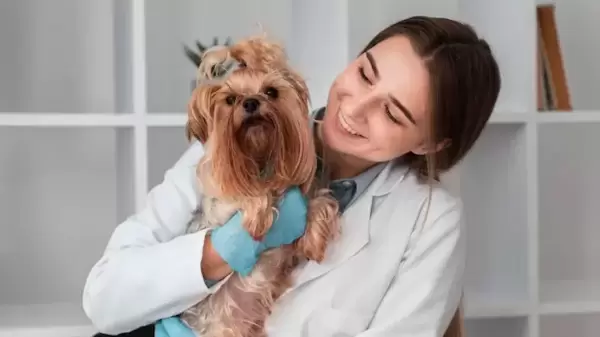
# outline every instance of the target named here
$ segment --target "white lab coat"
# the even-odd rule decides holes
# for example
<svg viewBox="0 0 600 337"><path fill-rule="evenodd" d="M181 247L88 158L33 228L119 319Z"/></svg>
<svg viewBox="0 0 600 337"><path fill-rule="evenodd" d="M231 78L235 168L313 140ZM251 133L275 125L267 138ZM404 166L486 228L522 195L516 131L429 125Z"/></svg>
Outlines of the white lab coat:
<svg viewBox="0 0 600 337"><path fill-rule="evenodd" d="M428 215L424 217L429 191L428 185L418 184L415 175L403 166L388 164L364 193L344 212L341 238L330 246L326 259L321 265L310 261L296 271L296 284L278 302L267 322L267 329L270 337L388 337L441 337L460 302L465 258L464 229L461 224L461 203L439 186L434 187ZM83 297L84 310L96 326L105 333L115 334L127 331L179 313L217 289L218 285L207 290L200 269L205 231L183 236L184 230L201 193L197 186L195 176L196 165L203 153L202 146L196 142L166 174L164 181L150 191L145 208L130 217L117 227L109 242L104 255L92 269L86 282Z"/></svg>

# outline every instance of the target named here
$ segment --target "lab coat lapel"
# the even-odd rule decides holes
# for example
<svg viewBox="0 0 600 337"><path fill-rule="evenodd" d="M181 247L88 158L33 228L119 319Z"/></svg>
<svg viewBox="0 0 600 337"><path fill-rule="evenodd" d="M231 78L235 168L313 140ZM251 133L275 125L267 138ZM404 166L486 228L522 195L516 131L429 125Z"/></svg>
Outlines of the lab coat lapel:
<svg viewBox="0 0 600 337"><path fill-rule="evenodd" d="M301 285L325 274L342 264L363 249L369 243L370 233L371 211L375 197L383 194L390 189L390 185L395 185L396 182L392 163L389 163L382 171L369 187L365 190L364 194L355 201L344 213L341 219L341 228L342 234L333 242L329 246L324 260L320 263L313 261L308 261L297 277L293 288L301 287Z"/></svg>
<svg viewBox="0 0 600 337"><path fill-rule="evenodd" d="M325 259L320 263L309 260L298 276L294 285L295 288L328 272L344 262L360 251L369 242L369 226L371 210L373 199L372 193L367 194L355 201L344 213L341 219L341 231L344 233L338 237L337 240L331 243L328 248Z"/></svg>

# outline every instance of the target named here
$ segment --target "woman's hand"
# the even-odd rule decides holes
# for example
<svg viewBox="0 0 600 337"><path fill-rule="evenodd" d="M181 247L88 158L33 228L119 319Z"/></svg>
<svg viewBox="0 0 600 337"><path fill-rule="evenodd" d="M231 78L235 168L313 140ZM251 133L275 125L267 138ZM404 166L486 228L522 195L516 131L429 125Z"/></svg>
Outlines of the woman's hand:
<svg viewBox="0 0 600 337"><path fill-rule="evenodd" d="M307 221L307 202L298 187L293 187L286 192L279 205L278 212L272 225L262 241L255 241L242 225L242 213L238 212L224 225L213 230L205 247L205 255L203 260L207 259L207 264L212 260L213 264L212 268L205 268L205 278L211 279L209 269L220 279L226 275L229 268L243 275L247 275L253 268L262 252L268 249L292 243L304 234ZM210 255L218 255L223 262L219 268L218 258ZM228 268L222 265L227 264Z"/></svg>

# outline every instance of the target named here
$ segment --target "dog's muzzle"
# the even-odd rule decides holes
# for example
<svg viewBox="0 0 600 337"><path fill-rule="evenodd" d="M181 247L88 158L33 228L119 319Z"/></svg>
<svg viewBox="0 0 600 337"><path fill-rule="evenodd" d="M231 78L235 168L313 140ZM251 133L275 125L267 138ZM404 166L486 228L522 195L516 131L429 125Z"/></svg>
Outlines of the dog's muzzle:
<svg viewBox="0 0 600 337"><path fill-rule="evenodd" d="M260 105L260 101L258 99L254 98L246 98L242 103L242 105L246 114L254 114L259 111L258 110Z"/></svg>

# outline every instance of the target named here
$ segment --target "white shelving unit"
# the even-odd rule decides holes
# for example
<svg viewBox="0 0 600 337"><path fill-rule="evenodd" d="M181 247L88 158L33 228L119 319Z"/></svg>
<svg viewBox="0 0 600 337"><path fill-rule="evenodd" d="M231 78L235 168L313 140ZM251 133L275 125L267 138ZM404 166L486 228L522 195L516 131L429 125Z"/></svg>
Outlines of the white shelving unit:
<svg viewBox="0 0 600 337"><path fill-rule="evenodd" d="M147 190L161 181L164 172L187 147L183 129L186 119L185 108L195 70L183 54L182 43L193 44L196 39L211 43L213 36L238 38L258 31L256 23L287 44L292 60L308 79L315 107L323 105L332 79L379 29L401 18L420 14L457 18L471 23L491 44L502 68L503 86L494 115L472 153L446 179L450 188L464 199L468 232L469 254L465 301L469 337L596 337L600 319L600 270L595 198L600 187L600 157L596 148L600 138L600 100L596 93L600 72L595 62L600 56L598 37L581 38L584 31L595 35L599 5L587 0L557 0L560 29L575 108L575 112L543 113L536 112L535 49L535 0L301 0L221 0L121 0L99 1L61 0L7 0L0 3L0 137L0 212L3 216L0 235L0 337L88 337L94 332L81 309L81 290L90 267L98 259L115 225L144 204Z"/></svg>

